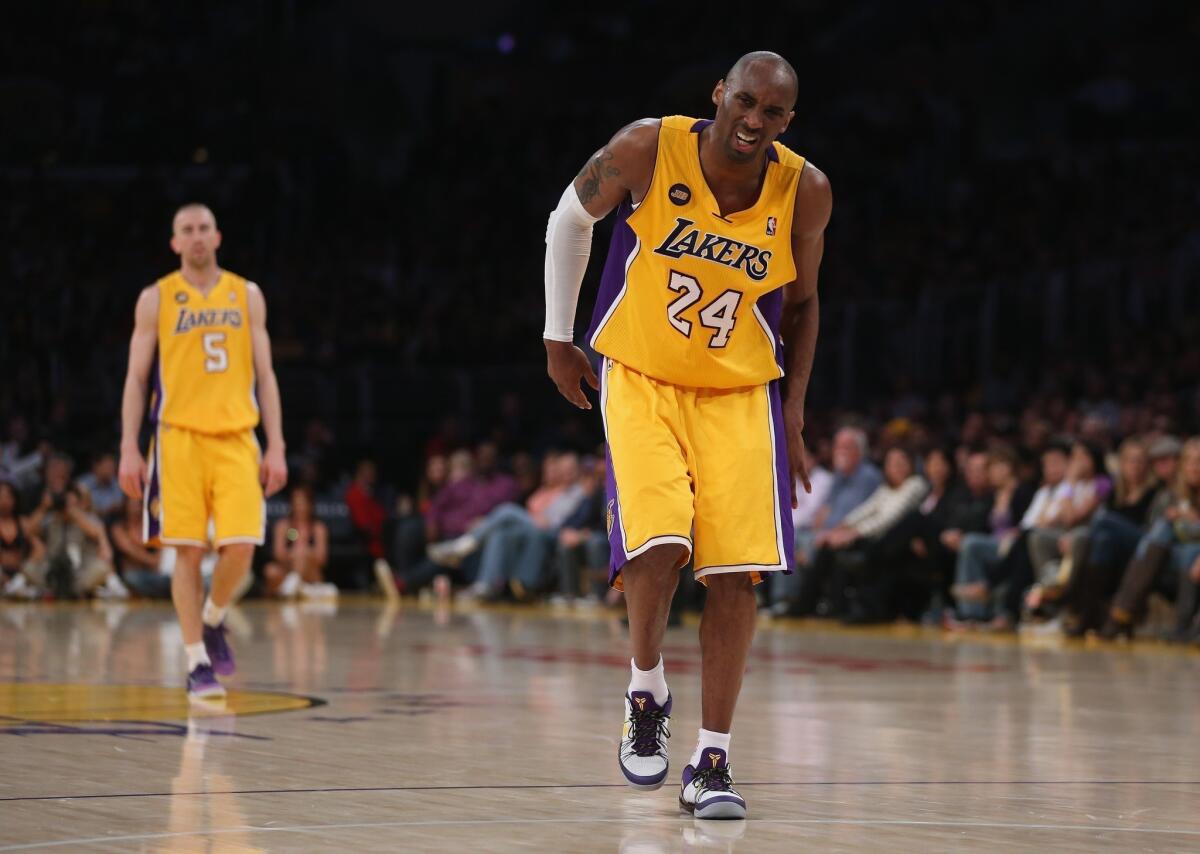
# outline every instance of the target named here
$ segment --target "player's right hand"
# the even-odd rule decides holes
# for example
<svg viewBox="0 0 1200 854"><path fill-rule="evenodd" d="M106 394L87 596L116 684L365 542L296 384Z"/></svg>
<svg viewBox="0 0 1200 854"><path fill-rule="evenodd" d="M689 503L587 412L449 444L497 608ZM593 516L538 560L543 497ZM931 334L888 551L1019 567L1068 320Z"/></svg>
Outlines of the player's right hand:
<svg viewBox="0 0 1200 854"><path fill-rule="evenodd" d="M128 496L135 499L141 499L144 485L147 479L147 465L145 459L139 451L133 450L122 450L120 457L118 472L118 478L122 491Z"/></svg>
<svg viewBox="0 0 1200 854"><path fill-rule="evenodd" d="M599 391L599 380L588 359L581 349L571 343L543 339L547 352L547 372L562 395L570 402L581 409L589 410L593 408L582 390L580 381L585 380L595 390Z"/></svg>

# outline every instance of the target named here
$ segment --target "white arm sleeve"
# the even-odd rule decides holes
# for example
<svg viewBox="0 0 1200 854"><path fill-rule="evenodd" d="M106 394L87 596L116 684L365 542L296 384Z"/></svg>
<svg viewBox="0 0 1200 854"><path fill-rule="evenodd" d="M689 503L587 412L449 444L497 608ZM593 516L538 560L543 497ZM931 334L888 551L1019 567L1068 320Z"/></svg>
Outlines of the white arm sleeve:
<svg viewBox="0 0 1200 854"><path fill-rule="evenodd" d="M546 234L545 281L546 321L543 337L552 341L573 342L574 322L580 289L590 254L593 225L600 219L588 213L580 201L573 184L569 184L563 194L556 209L550 214Z"/></svg>

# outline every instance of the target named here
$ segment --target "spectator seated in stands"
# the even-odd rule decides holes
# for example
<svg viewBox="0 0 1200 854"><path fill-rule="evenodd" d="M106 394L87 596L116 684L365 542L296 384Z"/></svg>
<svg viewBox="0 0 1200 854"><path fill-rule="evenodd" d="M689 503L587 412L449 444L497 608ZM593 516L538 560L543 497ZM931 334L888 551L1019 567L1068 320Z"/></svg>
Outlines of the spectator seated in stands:
<svg viewBox="0 0 1200 854"><path fill-rule="evenodd" d="M1092 519L1105 503L1112 492L1112 483L1105 470L1104 456L1098 447L1078 441L1072 445L1066 480L1065 499L1061 504L1057 516L1048 525L1036 528L1029 534L1029 548L1034 574L1045 588L1060 589L1065 584L1066 576L1060 577L1061 559L1071 554L1073 541L1086 535Z"/></svg>
<svg viewBox="0 0 1200 854"><path fill-rule="evenodd" d="M271 560L263 567L267 595L288 598L300 597L312 599L337 598L337 587L324 581L324 572L329 554L329 532L324 522L314 518L314 506L312 492L306 486L297 486L291 490L288 516L276 520L273 528Z"/></svg>
<svg viewBox="0 0 1200 854"><path fill-rule="evenodd" d="M498 471L496 464L495 446L485 442L479 460L486 468L476 473L477 461L468 450L455 451L449 458L449 470L446 484L434 497L425 518L429 557L408 568L401 581L406 592L416 592L437 577L458 569L463 580L473 581L478 571L480 559L477 543L468 548L464 547L463 535L483 521L493 510L516 500L518 487L515 479ZM438 593L448 592L448 587L440 583ZM457 543L453 548L438 548L449 542Z"/></svg>
<svg viewBox="0 0 1200 854"><path fill-rule="evenodd" d="M8 420L6 441L0 444L0 474L16 488L18 494L30 500L30 492L38 485L39 473L47 463L33 441L28 421L22 415L14 415Z"/></svg>
<svg viewBox="0 0 1200 854"><path fill-rule="evenodd" d="M921 618L932 600L947 601L953 578L955 557L963 533L986 530L991 494L988 476L988 455L982 452L969 452L966 456L962 480L955 478L954 457L944 448L933 448L925 455L923 469L930 489L920 504L901 519L892 535L908 545L895 559L896 565L892 570L901 580L898 605L901 613L911 619ZM940 621L941 613L934 613L929 618Z"/></svg>
<svg viewBox="0 0 1200 854"><path fill-rule="evenodd" d="M160 547L143 543L143 508L140 500L126 497L124 504L124 513L111 526L110 533L115 554L117 568L125 584L140 597L151 599L171 598L171 577L161 571L162 556Z"/></svg>
<svg viewBox="0 0 1200 854"><path fill-rule="evenodd" d="M117 480L117 464L114 454L106 451L97 456L93 462L90 472L79 478L79 482L90 492L93 506L93 512L105 522L113 521L121 515L125 497Z"/></svg>
<svg viewBox="0 0 1200 854"><path fill-rule="evenodd" d="M1131 637L1135 626L1144 617L1148 596L1157 589L1169 598L1175 598L1183 575L1190 575L1190 570L1200 554L1200 437L1193 437L1184 443L1180 456L1179 472L1176 478L1172 503L1139 542L1134 557L1126 569L1109 609L1108 618L1100 633L1101 638L1112 640L1120 636Z"/></svg>
<svg viewBox="0 0 1200 854"><path fill-rule="evenodd" d="M897 583L894 559L909 548L909 538L893 536L901 519L921 502L930 487L916 472L908 450L895 446L887 452L884 463L884 480L867 500L847 514L840 524L819 534L815 540L816 556L801 585L798 607L800 613L846 618L847 622L870 622L889 619L893 604L892 593ZM828 585L828 605L820 600Z"/></svg>
<svg viewBox="0 0 1200 854"><path fill-rule="evenodd" d="M983 583L990 567L998 563L1011 549L1027 516L1030 503L1029 489L1023 486L1018 477L1018 455L1010 446L997 446L988 456L988 479L992 494L985 533L951 529L943 533L941 542L956 553L954 596L958 601L957 617L966 621L977 621L987 618L986 584L983 589L984 596L971 598L966 595L973 591L970 585ZM1055 455L1061 452L1049 451Z"/></svg>
<svg viewBox="0 0 1200 854"><path fill-rule="evenodd" d="M1194 644L1200 642L1200 556L1197 557L1190 566L1180 574L1176 603L1176 626L1166 639L1171 642Z"/></svg>
<svg viewBox="0 0 1200 854"><path fill-rule="evenodd" d="M610 550L607 528L608 522L608 507L605 486L607 471L607 459L601 455L580 476L581 497L576 508L564 521L558 535L555 562L559 592L550 600L556 604L570 604L577 601L595 604L600 601L593 588L593 580L607 579Z"/></svg>
<svg viewBox="0 0 1200 854"><path fill-rule="evenodd" d="M28 561L40 561L44 556L44 545L30 527L29 520L22 514L20 496L13 484L7 481L0 481L0 590L6 595L19 596L24 592L36 592L28 583L23 571Z"/></svg>
<svg viewBox="0 0 1200 854"><path fill-rule="evenodd" d="M41 503L31 516L31 526L46 545L43 559L28 561L23 572L30 585L40 590L49 590L58 598L71 598L94 594L102 598L128 598L128 591L113 570L113 555L103 523L89 509L90 504L86 489L74 482L57 492L58 479L47 476L48 488Z"/></svg>
<svg viewBox="0 0 1200 854"><path fill-rule="evenodd" d="M1100 628L1107 613L1109 601L1119 585L1121 576L1150 522L1165 510L1169 499L1169 490L1162 489L1151 471L1151 460L1145 444L1136 438L1128 438L1119 447L1114 487L1084 533L1073 538L1069 560L1070 569L1061 592L1057 597L1050 591L1047 598L1060 601L1062 609L1062 629L1069 636L1081 636L1088 631ZM1166 443L1155 443L1160 459L1164 453L1171 461L1169 477L1173 470L1180 445L1177 440L1171 439Z"/></svg>
<svg viewBox="0 0 1200 854"><path fill-rule="evenodd" d="M882 475L877 467L867 459L868 449L866 432L856 427L844 427L835 434L833 445L833 476L825 501L813 517L808 529L796 529L795 542L796 571L792 574L770 573L771 601L769 612L773 617L801 614L800 599L805 576L809 573L815 541L820 534L839 525L850 512L866 501L882 483Z"/></svg>
<svg viewBox="0 0 1200 854"><path fill-rule="evenodd" d="M816 456L806 446L805 451L806 467L809 477L811 492L806 492L798 478L795 487L795 505L792 510L793 527L798 536L813 535L814 523L828 502L834 481L834 475L822 465Z"/></svg>
<svg viewBox="0 0 1200 854"><path fill-rule="evenodd" d="M410 574L410 568L424 560L426 528L425 518L433 504L433 499L445 485L448 477L448 458L442 454L433 454L426 459L425 470L417 488L416 495L402 494L396 498L396 516L392 532L391 565L397 577L404 578Z"/></svg>
<svg viewBox="0 0 1200 854"><path fill-rule="evenodd" d="M1008 552L984 569L985 581L958 585L954 595L961 601L988 602L993 591L1003 588L1004 594L990 629L1012 629L1021 617L1027 591L1034 585L1040 565L1042 571L1057 576L1057 557L1063 547L1069 549L1069 539L1063 535L1079 533L1101 504L1111 488L1110 479L1095 467L1103 463L1098 451L1079 442L1070 445L1055 441L1043 452L1042 463L1044 481L1022 521L1022 530Z"/></svg>
<svg viewBox="0 0 1200 854"><path fill-rule="evenodd" d="M524 508L514 503L502 504L460 538L430 550L433 560L454 561L479 549L480 561L478 578L464 594L467 598L497 599L508 586L517 599L524 599L544 587L546 559L557 538L557 532L574 511L584 496L580 478L580 463L577 454L549 452L544 458L542 484L527 500Z"/></svg>
<svg viewBox="0 0 1200 854"><path fill-rule="evenodd" d="M375 574L382 584L391 579L392 571L386 562L383 543L383 529L386 518L386 510L376 494L378 471L374 461L365 458L358 463L352 483L347 487L344 499L349 511L352 524L363 546L374 562Z"/></svg>

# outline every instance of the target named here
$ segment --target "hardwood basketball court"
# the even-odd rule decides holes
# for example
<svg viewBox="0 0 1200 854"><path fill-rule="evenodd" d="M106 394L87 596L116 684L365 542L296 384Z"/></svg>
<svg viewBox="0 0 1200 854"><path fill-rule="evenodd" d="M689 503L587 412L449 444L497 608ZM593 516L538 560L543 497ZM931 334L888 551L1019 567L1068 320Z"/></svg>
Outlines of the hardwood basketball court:
<svg viewBox="0 0 1200 854"><path fill-rule="evenodd" d="M723 851L1200 850L1200 708L1194 688L1200 655L1151 644L1108 649L1044 639L947 638L924 630L844 630L814 622L764 625L757 636L730 749L735 778L750 807L747 822L703 822L678 813L676 784L646 795L623 786L615 761L628 659L624 629L614 614L541 609L387 610L371 600L348 600L336 607L243 604L230 623L240 665L226 708L190 709L183 694L183 656L171 609L156 605L0 605L0 851ZM674 699L671 781L685 763L698 727L698 649L694 624L669 631L665 656Z"/></svg>

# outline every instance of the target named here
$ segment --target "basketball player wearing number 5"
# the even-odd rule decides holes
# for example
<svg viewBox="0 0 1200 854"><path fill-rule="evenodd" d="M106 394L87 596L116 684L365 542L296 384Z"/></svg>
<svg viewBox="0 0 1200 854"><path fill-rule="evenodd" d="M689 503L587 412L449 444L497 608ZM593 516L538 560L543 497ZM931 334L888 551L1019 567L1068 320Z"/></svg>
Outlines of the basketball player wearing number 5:
<svg viewBox="0 0 1200 854"><path fill-rule="evenodd" d="M793 536L789 508L796 479L809 489L803 450L804 405L818 328L817 276L833 200L828 180L812 164L775 141L794 117L799 82L791 65L775 53L757 52L742 57L712 91L716 119L707 122L679 116L637 121L618 132L568 186L548 225L546 271L548 372L563 395L581 408L591 408L580 381L598 389L611 460L608 489L612 585L625 590L633 654L618 761L625 779L636 788L657 789L667 778L667 728L672 704L660 651L679 569L693 558L695 575L708 589L700 630L702 657L702 728L681 782L680 805L699 818L745 818L746 800L735 790L729 768L730 729L756 621L754 586L770 571L791 571ZM615 210L618 214L587 341L604 357L599 379L573 340L574 315L595 221Z"/></svg>
<svg viewBox="0 0 1200 854"><path fill-rule="evenodd" d="M234 660L225 635L224 615L232 597L250 569L255 547L264 543L266 496L284 487L287 477L279 391L272 365L264 296L258 286L217 266L216 252L222 241L212 211L200 204L181 207L174 216L171 246L181 259L181 268L143 290L137 302L122 408L122 432L119 480L126 494L144 499L144 540L177 547L178 555L172 579L172 595L184 639L188 670L187 690L191 698L220 698L226 692L216 677L234 673ZM206 600L199 564L211 541L220 554ZM146 460L137 439L149 398L154 433ZM261 419L268 445L262 454L254 432Z"/></svg>

